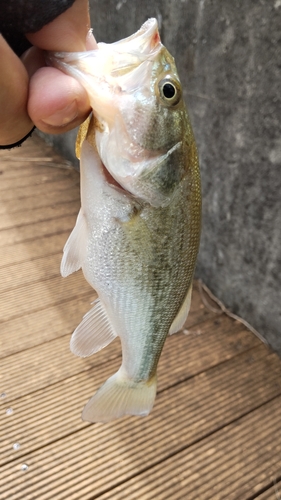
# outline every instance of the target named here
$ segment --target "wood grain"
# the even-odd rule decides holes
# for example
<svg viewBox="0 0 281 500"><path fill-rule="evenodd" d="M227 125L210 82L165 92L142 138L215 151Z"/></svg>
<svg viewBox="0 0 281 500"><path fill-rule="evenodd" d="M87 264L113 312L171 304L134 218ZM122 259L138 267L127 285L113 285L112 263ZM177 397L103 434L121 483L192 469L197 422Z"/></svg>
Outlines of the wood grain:
<svg viewBox="0 0 281 500"><path fill-rule="evenodd" d="M0 153L0 325L0 500L169 500L277 500L281 490L281 360L240 323L207 307L195 281L190 313L183 330L167 339L159 364L159 383L155 406L150 416L143 418L128 417L108 424L91 425L82 421L80 416L83 406L103 382L119 368L121 361L121 347L118 339L91 358L81 359L72 355L69 349L70 336L96 296L80 271L63 280L59 273L62 249L73 226L79 209L79 176L64 160L39 138L35 136L19 149ZM26 471L21 470L24 463L29 467Z"/></svg>

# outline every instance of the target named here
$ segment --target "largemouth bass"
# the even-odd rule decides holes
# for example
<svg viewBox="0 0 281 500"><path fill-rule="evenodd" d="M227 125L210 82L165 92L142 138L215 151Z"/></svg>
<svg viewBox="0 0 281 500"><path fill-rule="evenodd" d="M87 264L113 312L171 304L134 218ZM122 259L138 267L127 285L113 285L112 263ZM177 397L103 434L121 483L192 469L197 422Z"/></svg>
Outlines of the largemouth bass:
<svg viewBox="0 0 281 500"><path fill-rule="evenodd" d="M200 179L196 146L182 94L182 89L173 58L161 43L156 19L149 19L134 35L113 44L100 43L98 50L81 53L58 53L51 56L52 63L79 81L88 93L94 115L81 127L77 140L77 151L80 158L81 180L81 207L76 224L65 246L61 267L61 276L67 276L81 267L86 279L98 293L98 299L71 336L71 351L80 356L88 356L108 345L115 337L120 336L122 348L122 364L118 372L108 379L86 405L82 414L83 419L92 422L106 422L128 414L145 416L151 411L156 393L158 361L167 335L181 330L189 311L194 270L199 246L201 209Z"/></svg>

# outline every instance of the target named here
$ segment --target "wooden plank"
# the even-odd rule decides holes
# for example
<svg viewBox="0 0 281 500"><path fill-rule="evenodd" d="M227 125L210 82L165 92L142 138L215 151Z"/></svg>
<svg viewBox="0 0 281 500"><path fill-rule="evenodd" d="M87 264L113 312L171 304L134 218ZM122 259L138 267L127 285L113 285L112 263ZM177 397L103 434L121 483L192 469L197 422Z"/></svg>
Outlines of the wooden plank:
<svg viewBox="0 0 281 500"><path fill-rule="evenodd" d="M0 186L1 198L2 196L2 191L15 189L19 187L23 189L27 186L33 186L34 192L36 192L36 186L44 185L48 187L48 183L63 179L67 177L72 177L72 172L64 169L57 169L49 167L42 167L42 169L38 167L38 172L34 173L34 175L29 175L25 177L19 176L14 178L0 179Z"/></svg>
<svg viewBox="0 0 281 500"><path fill-rule="evenodd" d="M1 314L0 324L3 322L8 321L14 318L44 309L50 306L84 295L92 290L90 286L85 280L80 270L66 279L61 278L60 276L47 279L41 282L37 282L36 286L32 283L20 287L15 290L9 290L0 294Z"/></svg>
<svg viewBox="0 0 281 500"><path fill-rule="evenodd" d="M56 192L58 196L66 190L71 189L77 187L77 190L79 190L79 178L77 172L73 174L67 173L67 178L65 175L60 179L55 179L48 183L44 183L41 185L37 185L35 189L34 186L30 185L25 186L23 190L21 187L1 192L1 205L5 205L5 202L12 202L20 200L25 200L28 198L32 198L32 196L40 196L44 197L46 191L50 192Z"/></svg>
<svg viewBox="0 0 281 500"><path fill-rule="evenodd" d="M8 393L6 400L1 403L7 407L10 403L14 411L13 415L8 418L3 412L0 422L1 456L1 463L12 460L66 436L88 425L80 420L80 413L86 401L105 379L118 368L119 360L115 359L109 362L109 366L101 364L93 380L85 373L70 377L62 383L56 384L11 402ZM194 432L198 432L197 415L201 412L200 418L209 421L212 417L212 412L217 413L213 406L217 405L216 396L218 390L220 391L219 416L216 425L220 426L222 417L230 421L258 406L281 393L281 384L274 384L281 372L281 368L278 359L266 353L264 348L260 346L251 353L243 353L238 360L233 358L222 367L214 367L205 375L200 374L189 380L185 384L174 387L169 395L172 401L179 401L178 412L189 412L191 416L188 425L193 426ZM170 376L176 383L176 377L173 372L168 373L162 362L159 368L162 387L158 393L163 391L170 381ZM14 453L12 445L15 441L21 444L20 450ZM182 401L183 391L190 396ZM181 408L181 403L190 409Z"/></svg>
<svg viewBox="0 0 281 500"><path fill-rule="evenodd" d="M20 148L15 148L8 151L6 150L0 150L0 163L1 167L7 163L9 163L8 168L17 168L17 166L23 162L28 161L29 163L47 161L51 162L55 162L64 164L69 165L69 163L64 157L54 150L52 146L48 144L41 138L35 135L31 139L22 144Z"/></svg>
<svg viewBox="0 0 281 500"><path fill-rule="evenodd" d="M268 489L259 495L254 497L257 500L281 500L281 477L279 481L277 481L276 476L271 479L271 482L272 486ZM281 468L279 473L280 475L281 473Z"/></svg>
<svg viewBox="0 0 281 500"><path fill-rule="evenodd" d="M87 370L100 364L105 363L113 356L114 358L120 354L119 346L116 353L116 345L112 344L90 358L80 359L73 356L69 350L69 336L65 336L13 355L12 360L8 357L1 359L1 366L0 381L4 392L12 394L13 399L35 391L66 378L76 373ZM214 325L210 321L200 325L209 334L205 335L187 337L182 334L175 334L167 339L161 358L161 362L165 366L168 373L173 373L179 382L188 378L199 372L209 368L259 344L258 340L251 334L239 325L228 328L228 334L222 335L224 324L220 326ZM29 374L28 378L22 378L18 375L23 372ZM171 385L175 380L171 378ZM158 386L161 387L161 379Z"/></svg>
<svg viewBox="0 0 281 500"><path fill-rule="evenodd" d="M263 386L263 379L267 379L271 364L269 360L262 370L251 377L249 362L245 358L243 367L238 362L240 358L229 363L216 367L212 372L191 380L159 395L152 415L144 419L131 417L109 424L98 424L83 428L68 438L59 440L33 452L24 454L2 467L1 488L3 499L19 499L23 493L25 500L31 499L40 490L40 500L56 498L56 500L106 498L114 499L157 498L220 499L248 498L243 494L254 490L258 482L262 485L270 470L275 470L281 455L281 442L279 413L281 408L281 397L276 398L241 418L243 412L251 410L256 398L260 404L270 388L276 391L276 384L271 380ZM28 463L29 471L24 475L20 469L22 463ZM249 405L249 389L244 391L245 383L251 385L250 392L251 403ZM280 379L280 360L275 380ZM253 465L253 457L264 458ZM261 421L265 426L257 432ZM222 397L217 398L218 390ZM242 495L236 496L238 490Z"/></svg>
<svg viewBox="0 0 281 500"><path fill-rule="evenodd" d="M89 310L91 301L92 302L96 294L90 288L88 292L58 305L51 306L47 308L22 316L1 324L0 347L0 358L6 357L19 352L58 338L71 333L81 320L84 314ZM11 363L18 362L15 358ZM3 367L0 360L1 372ZM29 375L33 377L33 372Z"/></svg>
<svg viewBox="0 0 281 500"><path fill-rule="evenodd" d="M281 446L281 439L279 415L281 408L281 398L279 397L237 421L225 427L200 443L195 444L148 471L105 494L97 497L101 500L111 499L118 500L124 499L133 500L136 494L144 500L159 498L177 500L185 498L192 500L223 500L227 499L232 500L240 498L244 500L256 498L252 495L268 484L269 477L280 468ZM263 425L261 430L261 421ZM90 498L98 498L94 496Z"/></svg>
<svg viewBox="0 0 281 500"><path fill-rule="evenodd" d="M0 247L12 246L17 243L20 243L38 239L45 236L50 236L58 233L59 232L71 231L75 223L77 215L77 207L75 207L70 214L63 216L26 225L21 227L6 229L1 231L0 238Z"/></svg>
<svg viewBox="0 0 281 500"><path fill-rule="evenodd" d="M25 142L19 147L9 150L0 150L0 160L4 160L6 158L19 158L30 157L32 158L40 156L49 156L56 158L60 156L59 154L55 152L52 146L48 144L41 138L35 132L32 136L32 138Z"/></svg>
<svg viewBox="0 0 281 500"><path fill-rule="evenodd" d="M79 198L79 190L77 186L74 186L69 189L59 190L54 190L48 189L43 193L39 194L33 190L33 195L24 199L24 209L25 211L34 209L35 208L47 207L56 203L63 203L73 201L77 201ZM3 217L3 214L10 214L20 212L23 210L23 198L16 198L11 200L4 200L0 199L0 213Z"/></svg>
<svg viewBox="0 0 281 500"><path fill-rule="evenodd" d="M0 166L2 174L1 175L1 185L2 180L6 181L8 179L16 179L22 176L25 177L31 177L36 175L49 174L51 169L62 170L70 170L70 168L65 166L63 169L63 164L47 161L43 159L39 159L33 162L28 159L23 159L18 163L17 168L11 168L11 164L15 164L14 159L10 162L1 162Z"/></svg>
<svg viewBox="0 0 281 500"><path fill-rule="evenodd" d="M62 250L70 233L71 227L63 232L48 236L44 236L32 240L27 243L16 243L7 249L7 247L0 247L0 269L7 266L15 265L19 263L30 261L45 256L61 253L62 257ZM72 216L73 224L75 221L75 216Z"/></svg>
<svg viewBox="0 0 281 500"><path fill-rule="evenodd" d="M72 200L69 202L57 203L46 207L34 208L30 210L23 210L14 214L12 213L0 215L0 237L1 235L1 231L6 229L11 228L16 232L18 227L25 225L35 224L42 221L42 222L50 220L71 214L78 214L80 207L80 201L79 197L76 197L76 200Z"/></svg>
<svg viewBox="0 0 281 500"><path fill-rule="evenodd" d="M219 323L218 320L210 320L195 326L194 331L198 331L198 326L201 333L188 336L186 341L183 335L179 333L167 339L161 359L163 364L168 372L173 372L177 379L177 383L185 380L216 365L234 357L256 346L260 343L253 334L249 333L241 324L236 325L228 321L229 318L223 317ZM172 382L165 387L173 386ZM159 381L159 387L161 387L161 378ZM193 330L192 324L191 329Z"/></svg>
<svg viewBox="0 0 281 500"><path fill-rule="evenodd" d="M59 156L55 158L51 156L43 156L41 153L40 156L35 157L30 156L18 157L13 156L9 157L9 156L0 157L0 170L2 178L12 178L17 177L21 175L25 176L32 175L38 171L38 169L51 168L61 169L66 170L74 170L74 168L70 162Z"/></svg>
<svg viewBox="0 0 281 500"><path fill-rule="evenodd" d="M60 271L61 251L60 253L43 257L30 261L26 261L22 263L18 263L7 267L0 268L0 293L9 290L18 288L31 283L35 284L37 282L46 280L60 275Z"/></svg>
<svg viewBox="0 0 281 500"><path fill-rule="evenodd" d="M59 168L69 169L73 169L72 164L59 155L56 158L49 154L44 156L41 152L39 156L24 155L19 157L12 154L7 155L7 152L6 155L0 154L0 166L2 174L0 175L5 175L13 171L13 175L19 174L22 169L29 168L33 168L39 166L49 166Z"/></svg>

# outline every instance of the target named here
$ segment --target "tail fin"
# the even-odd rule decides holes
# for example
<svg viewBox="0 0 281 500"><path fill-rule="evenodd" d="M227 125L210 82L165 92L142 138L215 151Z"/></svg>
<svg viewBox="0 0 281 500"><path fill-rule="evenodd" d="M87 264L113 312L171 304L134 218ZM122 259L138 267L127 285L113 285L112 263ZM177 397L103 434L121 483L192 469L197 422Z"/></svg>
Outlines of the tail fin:
<svg viewBox="0 0 281 500"><path fill-rule="evenodd" d="M134 415L145 416L149 414L153 406L155 398L157 385L157 379L156 375L147 382L140 382L136 383L124 376L121 369L107 380L85 406L82 415L82 419L91 422L101 422L105 423L126 415Z"/></svg>

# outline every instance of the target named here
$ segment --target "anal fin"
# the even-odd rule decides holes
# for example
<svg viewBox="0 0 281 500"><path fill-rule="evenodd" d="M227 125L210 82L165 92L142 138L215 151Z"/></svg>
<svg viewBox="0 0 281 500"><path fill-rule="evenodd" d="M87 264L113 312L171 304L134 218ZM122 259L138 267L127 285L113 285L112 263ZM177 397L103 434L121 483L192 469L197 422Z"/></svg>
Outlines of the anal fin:
<svg viewBox="0 0 281 500"><path fill-rule="evenodd" d="M190 309L192 292L192 284L191 284L183 303L179 311L170 328L169 333L171 335L181 330L187 318Z"/></svg>
<svg viewBox="0 0 281 500"><path fill-rule="evenodd" d="M64 278L65 277L80 269L82 265L87 245L87 223L84 215L82 209L80 209L75 225L64 247L63 251L63 255L60 268L61 274Z"/></svg>
<svg viewBox="0 0 281 500"><path fill-rule="evenodd" d="M87 312L78 326L73 333L70 342L70 350L76 355L82 357L86 357L91 355L107 346L112 341L117 337L117 335L114 330L109 319L106 311L99 298L94 303L94 307Z"/></svg>

